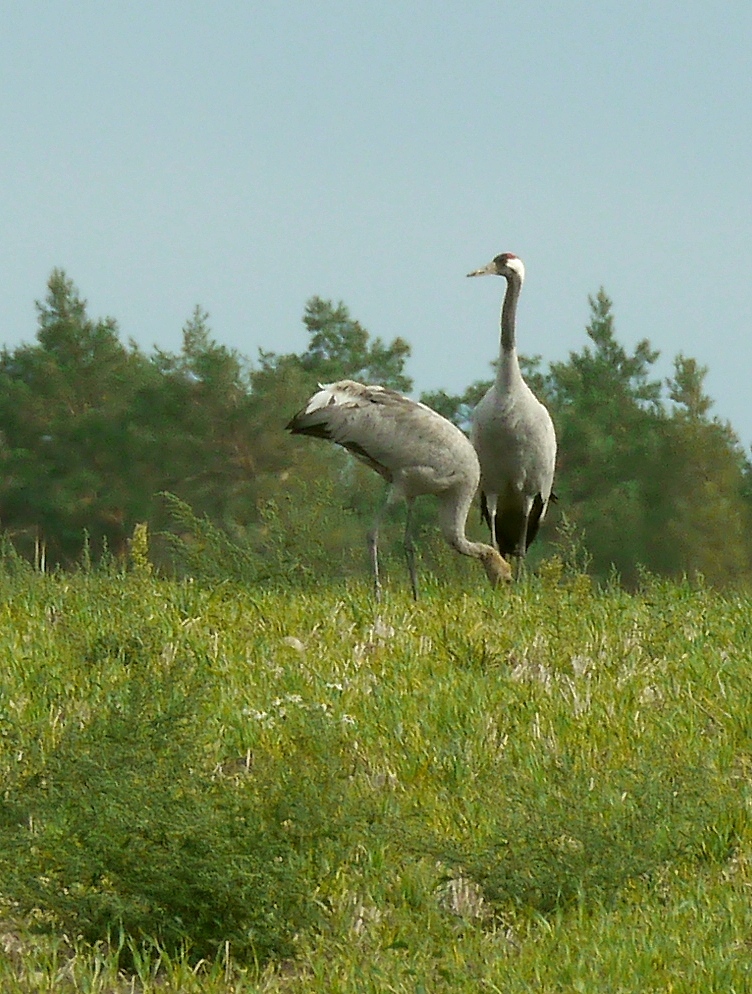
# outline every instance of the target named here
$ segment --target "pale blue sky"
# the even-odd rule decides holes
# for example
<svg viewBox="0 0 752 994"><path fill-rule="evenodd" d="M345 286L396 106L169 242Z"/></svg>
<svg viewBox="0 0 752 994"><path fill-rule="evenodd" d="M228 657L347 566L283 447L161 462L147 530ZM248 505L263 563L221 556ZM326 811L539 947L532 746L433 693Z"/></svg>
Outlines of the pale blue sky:
<svg viewBox="0 0 752 994"><path fill-rule="evenodd" d="M487 374L495 352L503 280L466 281L465 274L503 250L517 253L528 267L518 322L520 351L558 360L586 344L587 298L602 285L614 301L618 337L629 347L644 336L662 353L659 372L666 376L679 350L711 367L707 383L718 416L730 419L746 448L752 443L752 4L747 0L510 2L252 2L65 2L3 2L0 35L0 341L12 346L35 337L36 309L52 267L63 267L88 301L91 317L115 316L124 339L177 350L183 325L197 302L208 310L215 338L253 358L258 350L301 351L307 342L301 318L308 296L341 299L374 336L406 338L414 347L409 369L418 391L443 387L455 392Z"/></svg>

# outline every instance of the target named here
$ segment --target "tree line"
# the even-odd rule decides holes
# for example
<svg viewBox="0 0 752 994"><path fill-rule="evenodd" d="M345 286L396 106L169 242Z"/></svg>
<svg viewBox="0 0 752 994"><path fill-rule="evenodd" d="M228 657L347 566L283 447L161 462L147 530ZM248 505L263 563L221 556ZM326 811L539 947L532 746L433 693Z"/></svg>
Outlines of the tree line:
<svg viewBox="0 0 752 994"><path fill-rule="evenodd" d="M186 529L186 516L175 518L175 503L232 541L241 541L261 555L270 555L271 543L287 543L285 562L304 563L310 546L334 574L344 563L348 547L356 551L348 569L366 568L362 535L381 495L376 478L335 448L289 437L282 428L318 383L348 377L411 392L412 382L406 371L411 345L399 337L387 343L369 334L343 304L312 297L302 314L309 344L303 353L262 352L252 361L214 340L206 313L198 306L184 325L180 352L144 351L133 342L123 343L114 319L92 319L76 286L61 269L52 271L39 311L35 342L0 351L0 528L21 554L68 567L86 554L124 554L137 523L147 523L153 536ZM637 582L641 569L671 577L701 573L713 585L735 585L752 580L752 466L731 427L714 416L703 384L707 369L681 353L674 358L673 375L664 381L654 374L658 353L645 338L630 352L617 340L612 303L602 288L591 300L586 346L545 367L540 357L521 359L526 378L551 411L560 444L555 487L558 501L536 553L539 558L575 544L591 573L603 579L615 571L627 586ZM437 390L420 399L467 429L471 410L491 381L474 383L460 396ZM162 566L171 567L170 544L155 545ZM425 532L432 529L430 507L422 519Z"/></svg>

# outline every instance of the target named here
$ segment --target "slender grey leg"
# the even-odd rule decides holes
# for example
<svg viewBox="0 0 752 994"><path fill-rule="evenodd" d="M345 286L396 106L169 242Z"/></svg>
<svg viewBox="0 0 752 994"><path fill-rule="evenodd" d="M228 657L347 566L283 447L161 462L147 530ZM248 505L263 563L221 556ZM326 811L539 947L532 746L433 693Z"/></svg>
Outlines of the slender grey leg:
<svg viewBox="0 0 752 994"><path fill-rule="evenodd" d="M404 537L404 548L410 579L413 597L416 602L418 599L418 593L417 578L415 558L415 548L411 529L412 519L412 502L408 501L407 506L406 521Z"/></svg>
<svg viewBox="0 0 752 994"><path fill-rule="evenodd" d="M491 498L486 497L486 506L489 518L491 538L491 545L498 550L498 543L496 535L497 500L495 496Z"/></svg>
<svg viewBox="0 0 752 994"><path fill-rule="evenodd" d="M378 523L376 522L372 528L368 531L367 540L372 572L374 580L374 591L377 602L381 601L381 588L379 575L378 554Z"/></svg>
<svg viewBox="0 0 752 994"><path fill-rule="evenodd" d="M389 505L391 494L388 494L387 499L377 514L372 526L367 535L367 542L374 581L374 589L377 602L381 601L381 586L379 573L378 552L378 534L381 521Z"/></svg>
<svg viewBox="0 0 752 994"><path fill-rule="evenodd" d="M523 522L521 533L517 545L516 562L514 566L514 577L515 581L520 581L526 575L525 563L527 540L527 517Z"/></svg>

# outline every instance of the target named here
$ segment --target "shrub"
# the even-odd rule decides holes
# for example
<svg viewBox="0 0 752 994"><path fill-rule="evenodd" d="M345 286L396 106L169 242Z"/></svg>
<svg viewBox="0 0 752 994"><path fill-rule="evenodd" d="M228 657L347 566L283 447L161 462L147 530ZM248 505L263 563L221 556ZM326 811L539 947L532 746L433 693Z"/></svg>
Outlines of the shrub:
<svg viewBox="0 0 752 994"><path fill-rule="evenodd" d="M618 769L576 769L559 759L533 775L523 770L500 777L487 794L493 806L493 827L484 841L477 837L469 844L429 846L433 853L481 885L486 899L498 907L510 905L548 915L577 899L610 901L630 879L659 871L664 865L687 859L726 860L731 854L741 813L740 805L729 785L708 769L692 768L655 755L648 760Z"/></svg>
<svg viewBox="0 0 752 994"><path fill-rule="evenodd" d="M25 912L35 911L51 928L92 942L122 936L124 949L154 942L171 955L187 950L191 959L210 958L228 941L236 958L262 961L291 953L295 933L316 921L315 885L322 863L317 852L337 837L345 780L337 767L338 745L324 738L313 755L308 745L321 729L298 735L286 757L260 757L261 774L230 777L218 773L207 760L199 674L157 676L139 670L132 676L121 695L84 725L70 725L42 769L9 792L0 810L0 865L4 893Z"/></svg>

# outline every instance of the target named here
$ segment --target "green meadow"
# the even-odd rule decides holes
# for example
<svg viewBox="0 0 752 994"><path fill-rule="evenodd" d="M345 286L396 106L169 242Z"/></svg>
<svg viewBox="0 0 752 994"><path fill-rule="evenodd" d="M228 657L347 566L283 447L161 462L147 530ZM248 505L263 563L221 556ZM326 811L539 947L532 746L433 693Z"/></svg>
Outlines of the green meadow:
<svg viewBox="0 0 752 994"><path fill-rule="evenodd" d="M638 589L599 588L555 558L510 589L490 591L474 573L451 583L425 577L422 600L413 604L400 574L393 570L380 606L364 581L278 589L160 579L137 549L127 569L110 565L46 575L7 555L0 572L0 767L0 988L4 992L411 992L739 992L752 990L752 833L750 826L752 603L751 596L644 577Z"/></svg>

